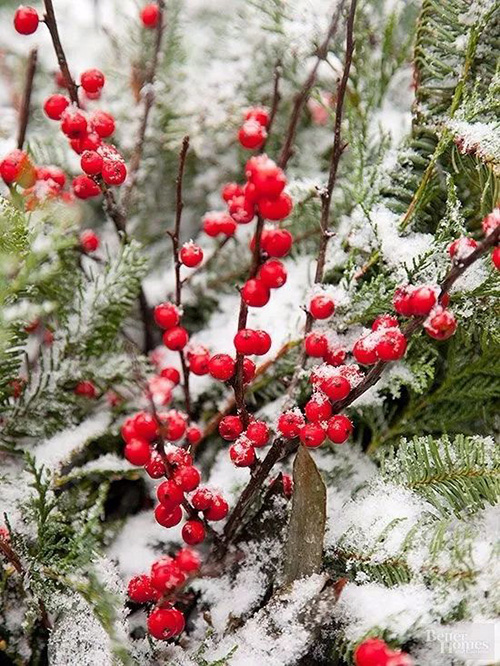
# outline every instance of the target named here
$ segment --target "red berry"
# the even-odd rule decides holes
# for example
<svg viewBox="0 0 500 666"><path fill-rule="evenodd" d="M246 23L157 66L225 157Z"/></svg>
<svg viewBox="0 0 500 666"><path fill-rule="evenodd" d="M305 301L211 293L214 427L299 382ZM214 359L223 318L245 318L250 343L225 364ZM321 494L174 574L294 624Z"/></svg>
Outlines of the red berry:
<svg viewBox="0 0 500 666"><path fill-rule="evenodd" d="M124 182L127 176L127 169L125 163L120 159L104 159L103 161L101 173L103 179L106 184L113 186L119 186Z"/></svg>
<svg viewBox="0 0 500 666"><path fill-rule="evenodd" d="M186 429L186 422L185 418L181 413L174 410L172 410L166 414L161 414L159 416L162 426L162 430L164 437L170 441L176 441L184 436ZM188 464L187 462L182 464Z"/></svg>
<svg viewBox="0 0 500 666"><path fill-rule="evenodd" d="M210 521L219 521L224 519L227 515L229 511L229 507L226 501L219 495L214 495L213 500L211 505L204 513L206 519Z"/></svg>
<svg viewBox="0 0 500 666"><path fill-rule="evenodd" d="M73 106L68 106L61 116L61 129L64 134L70 138L81 138L87 131L87 121L82 112Z"/></svg>
<svg viewBox="0 0 500 666"><path fill-rule="evenodd" d="M245 357L243 360L243 384L247 384L253 380L255 376L256 372L256 366L254 362L250 359Z"/></svg>
<svg viewBox="0 0 500 666"><path fill-rule="evenodd" d="M175 608L155 608L149 616L147 621L148 631L153 637L159 640L167 640L179 634L183 631L185 623L183 614Z"/></svg>
<svg viewBox="0 0 500 666"><path fill-rule="evenodd" d="M189 452L184 449L177 447L172 447L166 449L166 457L169 464L175 467L182 466L189 466L193 464L193 459Z"/></svg>
<svg viewBox="0 0 500 666"><path fill-rule="evenodd" d="M255 120L251 119L244 122L238 133L238 140L243 147L249 149L253 149L261 147L264 143L267 137L267 132L264 126Z"/></svg>
<svg viewBox="0 0 500 666"><path fill-rule="evenodd" d="M13 149L0 163L0 174L5 182L8 184L21 180L23 173L27 170L29 163L28 155L24 151L17 149Z"/></svg>
<svg viewBox="0 0 500 666"><path fill-rule="evenodd" d="M102 111L95 111L90 118L90 124L95 133L102 138L106 138L112 135L115 130L115 121L113 116L109 113Z"/></svg>
<svg viewBox="0 0 500 666"><path fill-rule="evenodd" d="M203 252L201 248L197 245L191 241L184 244L180 251L179 256L180 261L186 266L191 268L195 267L201 263L203 259Z"/></svg>
<svg viewBox="0 0 500 666"><path fill-rule="evenodd" d="M397 317L389 314L381 315L375 319L372 325L372 332L380 329L393 328L398 327L399 323Z"/></svg>
<svg viewBox="0 0 500 666"><path fill-rule="evenodd" d="M166 472L165 464L163 460L161 455L156 451L152 451L150 460L145 464L145 470L150 477L154 479L157 479L165 476Z"/></svg>
<svg viewBox="0 0 500 666"><path fill-rule="evenodd" d="M407 317L413 315L411 304L410 305L411 290L407 287L398 287L395 291L393 299L393 305L395 310L400 314Z"/></svg>
<svg viewBox="0 0 500 666"><path fill-rule="evenodd" d="M288 194L282 192L279 196L274 199L263 198L258 201L258 209L262 217L266 219L276 221L285 219L289 216L293 208L293 202L291 198Z"/></svg>
<svg viewBox="0 0 500 666"><path fill-rule="evenodd" d="M142 410L133 417L135 431L138 436L150 441L154 440L159 435L159 427L156 418L149 413Z"/></svg>
<svg viewBox="0 0 500 666"><path fill-rule="evenodd" d="M256 353L258 346L257 332L252 329L240 329L237 333L234 338L234 343L236 350L239 354L248 355Z"/></svg>
<svg viewBox="0 0 500 666"><path fill-rule="evenodd" d="M454 314L440 306L438 306L435 311L424 323L424 327L428 335L433 338L439 340L445 340L452 336L456 332L457 324Z"/></svg>
<svg viewBox="0 0 500 666"><path fill-rule="evenodd" d="M214 211L216 212L210 212L205 215L202 222L204 232L211 237L215 237L219 234L223 234L227 236L233 236L237 227L236 223L227 213Z"/></svg>
<svg viewBox="0 0 500 666"><path fill-rule="evenodd" d="M92 382L87 380L83 380L78 383L74 389L74 393L79 396L85 397L91 399L97 398L97 390L95 386Z"/></svg>
<svg viewBox="0 0 500 666"><path fill-rule="evenodd" d="M157 27L159 23L160 17L160 13L159 6L154 3L150 3L141 9L140 14L140 18L142 22L144 27L151 29Z"/></svg>
<svg viewBox="0 0 500 666"><path fill-rule="evenodd" d="M448 251L451 258L459 261L463 259L469 255L476 248L478 244L474 239L467 237L461 237L452 242L448 248Z"/></svg>
<svg viewBox="0 0 500 666"><path fill-rule="evenodd" d="M193 550L189 548L184 548L179 550L175 557L175 561L179 568L184 572L188 574L194 573L198 571L201 565L201 560L198 554Z"/></svg>
<svg viewBox="0 0 500 666"><path fill-rule="evenodd" d="M91 175L96 175L100 174L103 166L103 160L101 156L95 151L84 151L82 154L80 163L82 169L86 174Z"/></svg>
<svg viewBox="0 0 500 666"><path fill-rule="evenodd" d="M335 415L330 418L327 427L327 434L329 439L336 444L342 444L347 440L352 433L353 429L353 426L349 418L343 415Z"/></svg>
<svg viewBox="0 0 500 666"><path fill-rule="evenodd" d="M326 433L320 425L316 423L308 423L302 427L299 434L301 442L306 446L311 448L315 448L321 445L324 441L326 437Z"/></svg>
<svg viewBox="0 0 500 666"><path fill-rule="evenodd" d="M417 316L423 316L428 314L437 302L436 291L428 286L423 286L415 288L411 293L410 298L410 306L412 313Z"/></svg>
<svg viewBox="0 0 500 666"><path fill-rule="evenodd" d="M179 504L173 508L168 508L162 505L163 504L158 504L155 508L154 513L156 521L163 527L170 528L175 526L181 522L182 518L182 510Z"/></svg>
<svg viewBox="0 0 500 666"><path fill-rule="evenodd" d="M407 341L403 333L397 328L393 328L385 331L376 346L376 352L379 359L383 361L393 361L398 360L404 356L407 345Z"/></svg>
<svg viewBox="0 0 500 666"><path fill-rule="evenodd" d="M176 368L172 367L165 367L160 372L160 376L169 380L175 385L179 384L180 380L180 373ZM155 310L155 320L156 318L156 308Z"/></svg>
<svg viewBox="0 0 500 666"><path fill-rule="evenodd" d="M185 542L189 545L195 545L202 542L205 537L205 529L202 522L195 520L188 520L184 525L182 529L182 537Z"/></svg>
<svg viewBox="0 0 500 666"><path fill-rule="evenodd" d="M152 586L150 577L144 574L133 577L129 582L127 590L128 596L134 603L146 603L155 601L159 598L158 591Z"/></svg>
<svg viewBox="0 0 500 666"><path fill-rule="evenodd" d="M271 257L281 258L288 254L293 244L293 238L290 232L285 229L270 229L261 240L262 249Z"/></svg>
<svg viewBox="0 0 500 666"><path fill-rule="evenodd" d="M223 418L220 422L218 427L219 433L224 440L228 441L234 441L240 436L244 429L243 424L239 416L234 415L230 415Z"/></svg>
<svg viewBox="0 0 500 666"><path fill-rule="evenodd" d="M307 402L304 408L305 414L307 419L312 422L318 422L327 420L332 415L332 407L328 400L322 396L315 396Z"/></svg>
<svg viewBox="0 0 500 666"><path fill-rule="evenodd" d="M492 261L494 265L497 270L500 270L500 247L497 247L493 250L492 255Z"/></svg>
<svg viewBox="0 0 500 666"><path fill-rule="evenodd" d="M371 365L376 363L378 359L376 347L378 338L370 334L357 340L353 346L352 353L356 360L363 365Z"/></svg>
<svg viewBox="0 0 500 666"><path fill-rule="evenodd" d="M194 374L198 376L202 376L208 374L209 370L209 366L210 356L207 352L202 354L194 354L190 355L189 360L189 365L190 371Z"/></svg>
<svg viewBox="0 0 500 666"><path fill-rule="evenodd" d="M202 438L203 434L202 430L197 426L191 425L186 430L186 438L189 443L194 446L199 443Z"/></svg>
<svg viewBox="0 0 500 666"><path fill-rule="evenodd" d="M258 277L265 286L269 288L278 288L284 285L287 279L287 272L282 262L276 259L270 259L263 264L259 270Z"/></svg>
<svg viewBox="0 0 500 666"><path fill-rule="evenodd" d="M168 479L160 484L157 488L157 497L160 503L172 511L175 506L181 504L184 499L184 493L182 487L172 479Z"/></svg>
<svg viewBox="0 0 500 666"><path fill-rule="evenodd" d="M229 203L233 198L238 197L243 195L244 191L242 186L236 183L232 182L227 184L222 187L221 194L222 198L225 202Z"/></svg>
<svg viewBox="0 0 500 666"><path fill-rule="evenodd" d="M195 490L198 486L200 482L201 478L199 471L193 466L186 466L180 468L175 472L174 477L175 482L181 487L183 491L188 492Z"/></svg>
<svg viewBox="0 0 500 666"><path fill-rule="evenodd" d="M16 11L14 17L14 26L17 32L24 35L32 34L37 30L39 23L39 17L37 11L32 7L20 5Z"/></svg>
<svg viewBox="0 0 500 666"><path fill-rule="evenodd" d="M247 224L251 222L255 216L255 211L254 204L244 196L239 196L231 199L229 203L229 214L234 221L240 224Z"/></svg>
<svg viewBox="0 0 500 666"><path fill-rule="evenodd" d="M212 377L221 381L227 381L234 375L235 367L235 361L228 354L216 354L210 359L209 366L209 372Z"/></svg>
<svg viewBox="0 0 500 666"><path fill-rule="evenodd" d="M321 389L330 400L334 401L341 400L347 397L352 389L350 383L346 378L339 375L337 376L330 377L321 382Z"/></svg>
<svg viewBox="0 0 500 666"><path fill-rule="evenodd" d="M260 280L254 278L247 281L241 290L241 297L247 305L254 307L262 307L268 303L270 296L269 288Z"/></svg>
<svg viewBox="0 0 500 666"><path fill-rule="evenodd" d="M342 348L331 348L329 347L326 352L323 356L323 360L328 364L332 366L338 366L343 364L347 355L346 351Z"/></svg>
<svg viewBox="0 0 500 666"><path fill-rule="evenodd" d="M238 467L249 467L253 465L256 459L255 449L249 441L245 439L242 439L232 444L229 449L230 458L234 465Z"/></svg>
<svg viewBox="0 0 500 666"><path fill-rule="evenodd" d="M90 178L84 175L80 175L75 178L72 183L72 188L75 195L77 197L84 200L86 199L95 197L100 195L101 191L98 185Z"/></svg>
<svg viewBox="0 0 500 666"><path fill-rule="evenodd" d="M37 180L53 181L62 188L63 188L66 182L66 176L64 172L59 167L53 166L46 166L44 167L38 167L36 171L36 176Z"/></svg>
<svg viewBox="0 0 500 666"><path fill-rule="evenodd" d="M186 576L174 559L168 556L163 556L152 564L150 572L151 585L162 594L174 590L185 582Z"/></svg>
<svg viewBox="0 0 500 666"><path fill-rule="evenodd" d="M54 94L47 98L44 104L44 109L45 113L50 119L55 120L60 120L63 113L70 103L69 99L65 96L61 94Z"/></svg>
<svg viewBox="0 0 500 666"><path fill-rule="evenodd" d="M79 239L82 251L86 253L90 253L94 252L98 249L100 242L99 238L95 232L89 229L88 229L81 232Z"/></svg>
<svg viewBox="0 0 500 666"><path fill-rule="evenodd" d="M195 509L201 511L205 511L211 507L213 502L214 496L212 492L207 488L199 488L193 495L191 499L191 503Z"/></svg>
<svg viewBox="0 0 500 666"><path fill-rule="evenodd" d="M254 353L257 355L264 355L270 350L272 342L270 335L266 331L262 330L255 330L255 338L256 344Z"/></svg>
<svg viewBox="0 0 500 666"><path fill-rule="evenodd" d="M151 450L149 442L142 439L135 438L127 441L127 442L124 448L124 457L132 464L138 466L144 466L149 462L151 454Z"/></svg>
<svg viewBox="0 0 500 666"><path fill-rule="evenodd" d="M305 346L305 350L307 355L313 357L323 357L326 353L328 349L328 343L327 339L324 335L314 332L310 332L306 337L304 342Z"/></svg>
<svg viewBox="0 0 500 666"><path fill-rule="evenodd" d="M168 349L175 351L179 351L185 347L189 340L189 336L185 328L181 326L176 326L164 332L163 337L163 342Z"/></svg>
<svg viewBox="0 0 500 666"><path fill-rule="evenodd" d="M275 198L281 194L286 184L286 178L282 170L266 155L258 155L249 159L245 167L246 175L248 179L255 187L255 198L258 199L262 197Z"/></svg>
<svg viewBox="0 0 500 666"><path fill-rule="evenodd" d="M87 92L94 93L100 91L103 86L105 82L105 78L103 74L100 70L96 69L91 69L86 71L81 75L80 80L81 85L83 89Z"/></svg>
<svg viewBox="0 0 500 666"><path fill-rule="evenodd" d="M487 236L493 232L500 224L500 208L497 207L489 214L483 219L482 224L482 230L485 236Z"/></svg>
<svg viewBox="0 0 500 666"><path fill-rule="evenodd" d="M317 295L311 299L309 307L309 311L311 315L314 319L325 319L330 317L334 313L335 309L335 305L333 301L329 296L323 295Z"/></svg>
<svg viewBox="0 0 500 666"><path fill-rule="evenodd" d="M376 638L371 638L362 642L356 649L354 653L354 660L355 666L388 666L390 651L387 645L383 640Z"/></svg>
<svg viewBox="0 0 500 666"><path fill-rule="evenodd" d="M180 321L180 317L178 309L173 303L165 302L158 305L154 308L154 318L156 323L163 329L170 329L178 325Z"/></svg>
<svg viewBox="0 0 500 666"><path fill-rule="evenodd" d="M266 128L268 126L270 118L268 109L261 107L250 107L246 112L244 116L245 120L254 120Z"/></svg>
<svg viewBox="0 0 500 666"><path fill-rule="evenodd" d="M263 447L268 443L270 434L268 425L262 421L252 421L248 426L246 432L246 436L255 447Z"/></svg>
<svg viewBox="0 0 500 666"><path fill-rule="evenodd" d="M295 410L290 410L280 415L278 422L278 429L283 436L290 439L297 437L305 422L302 414Z"/></svg>

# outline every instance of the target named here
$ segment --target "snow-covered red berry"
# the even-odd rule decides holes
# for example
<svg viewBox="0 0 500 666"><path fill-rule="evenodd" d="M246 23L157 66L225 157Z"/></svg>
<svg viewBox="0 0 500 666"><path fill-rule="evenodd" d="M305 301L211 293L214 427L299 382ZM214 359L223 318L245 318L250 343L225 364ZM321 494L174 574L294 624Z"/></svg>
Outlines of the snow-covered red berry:
<svg viewBox="0 0 500 666"><path fill-rule="evenodd" d="M264 143L267 137L267 132L265 127L257 121L253 119L246 120L238 131L238 140L243 147L251 150L256 148L260 148Z"/></svg>
<svg viewBox="0 0 500 666"><path fill-rule="evenodd" d="M127 592L129 599L134 602L142 604L158 600L159 596L158 590L157 590L152 586L150 577L148 575L142 574L133 577L128 583Z"/></svg>
<svg viewBox="0 0 500 666"><path fill-rule="evenodd" d="M211 505L204 512L205 518L210 521L219 521L224 519L227 515L229 511L229 505L221 495L215 494L213 498Z"/></svg>
<svg viewBox="0 0 500 666"><path fill-rule="evenodd" d="M263 126L267 128L269 124L270 116L268 109L264 107L250 107L246 112L244 116L245 120L254 120Z"/></svg>
<svg viewBox="0 0 500 666"><path fill-rule="evenodd" d="M242 438L231 445L229 449L230 458L234 465L238 467L249 467L253 465L256 459L256 456L254 447L250 441L244 438Z"/></svg>
<svg viewBox="0 0 500 666"><path fill-rule="evenodd" d="M348 396L351 390L351 384L345 377L339 376L335 376L329 377L321 381L320 388L330 400L335 401L342 400Z"/></svg>
<svg viewBox="0 0 500 666"><path fill-rule="evenodd" d="M73 106L68 106L61 116L61 129L64 134L70 138L81 138L87 131L87 120L82 112Z"/></svg>
<svg viewBox="0 0 500 666"><path fill-rule="evenodd" d="M496 207L493 211L483 218L482 223L482 230L485 236L487 236L497 229L497 227L500 226L500 207Z"/></svg>
<svg viewBox="0 0 500 666"><path fill-rule="evenodd" d="M81 175L74 178L72 184L72 189L75 196L83 200L84 200L98 196L101 194L101 190L95 181L85 175Z"/></svg>
<svg viewBox="0 0 500 666"><path fill-rule="evenodd" d="M221 195L223 200L228 203L235 197L243 196L244 190L242 186L236 183L228 183L224 185L221 191Z"/></svg>
<svg viewBox="0 0 500 666"><path fill-rule="evenodd" d="M235 415L230 415L223 418L220 422L218 427L219 433L224 440L228 441L234 441L240 436L244 429L242 421L240 417Z"/></svg>
<svg viewBox="0 0 500 666"><path fill-rule="evenodd" d="M429 314L437 301L436 290L431 287L426 286L422 286L413 289L410 296L410 307L412 315L421 316Z"/></svg>
<svg viewBox="0 0 500 666"><path fill-rule="evenodd" d="M201 511L205 511L210 508L213 502L213 495L212 491L205 487L203 488L199 488L193 495L191 499L191 503L195 509Z"/></svg>
<svg viewBox="0 0 500 666"><path fill-rule="evenodd" d="M124 448L124 456L130 463L136 466L144 466L149 462L151 455L151 448L149 443L147 440L136 438L128 440Z"/></svg>
<svg viewBox="0 0 500 666"><path fill-rule="evenodd" d="M182 264L190 268L196 267L202 262L203 258L203 249L191 241L183 245L179 253L179 258Z"/></svg>
<svg viewBox="0 0 500 666"><path fill-rule="evenodd" d="M322 357L326 354L328 347L328 341L326 337L322 334L314 332L310 332L306 337L304 343L306 355L317 358Z"/></svg>
<svg viewBox="0 0 500 666"><path fill-rule="evenodd" d="M180 317L178 309L173 303L165 302L158 305L154 308L154 318L156 323L163 329L170 329L178 325L180 320Z"/></svg>
<svg viewBox="0 0 500 666"><path fill-rule="evenodd" d="M459 260L463 259L476 249L477 245L477 241L471 238L467 237L462 237L453 241L450 245L448 249L449 254L452 259Z"/></svg>
<svg viewBox="0 0 500 666"><path fill-rule="evenodd" d="M270 290L260 279L252 278L245 283L241 290L241 297L247 305L254 307L262 307L268 303L270 296Z"/></svg>
<svg viewBox="0 0 500 666"><path fill-rule="evenodd" d="M50 119L55 120L60 120L63 113L70 103L69 99L65 96L61 94L53 94L46 99L44 103L44 112Z"/></svg>
<svg viewBox="0 0 500 666"><path fill-rule="evenodd" d="M376 353L379 359L383 361L395 361L401 359L405 353L407 345L407 341L404 335L399 328L392 328L384 331L376 345Z"/></svg>
<svg viewBox="0 0 500 666"><path fill-rule="evenodd" d="M395 310L400 314L407 317L413 314L410 301L411 294L411 290L407 287L398 287L395 291L393 299L393 305Z"/></svg>
<svg viewBox="0 0 500 666"><path fill-rule="evenodd" d="M16 11L14 17L14 26L17 32L24 35L32 34L37 30L40 20L37 11L32 7L20 5Z"/></svg>
<svg viewBox="0 0 500 666"><path fill-rule="evenodd" d="M189 545L195 545L203 541L205 537L205 529L202 522L195 520L188 520L184 525L181 532L183 540Z"/></svg>
<svg viewBox="0 0 500 666"><path fill-rule="evenodd" d="M88 175L97 175L101 173L103 165L103 160L99 153L95 151L84 151L81 156L80 164L83 171Z"/></svg>
<svg viewBox="0 0 500 666"><path fill-rule="evenodd" d="M320 294L320 295L315 296L311 299L309 307L309 311L311 315L314 319L325 319L330 317L334 313L335 309L335 305L333 299L329 296Z"/></svg>
<svg viewBox="0 0 500 666"><path fill-rule="evenodd" d="M298 436L302 427L303 427L305 423L303 415L301 413L294 410L290 410L280 415L278 422L278 430L286 438L292 439Z"/></svg>
<svg viewBox="0 0 500 666"><path fill-rule="evenodd" d="M158 500L162 505L171 510L176 506L182 503L184 499L184 493L180 484L176 483L176 481L172 479L167 479L158 486L156 492Z"/></svg>
<svg viewBox="0 0 500 666"><path fill-rule="evenodd" d="M228 381L234 375L235 367L235 360L226 354L216 354L209 360L209 372L212 377L221 381Z"/></svg>
<svg viewBox="0 0 500 666"><path fill-rule="evenodd" d="M350 436L353 430L353 425L349 418L341 414L339 415L335 415L330 418L327 425L327 433L328 437L333 443L340 444L344 443Z"/></svg>
<svg viewBox="0 0 500 666"><path fill-rule="evenodd" d="M368 335L357 340L353 346L352 353L356 360L363 365L371 365L377 362L378 358L376 348L378 338L376 338L372 335Z"/></svg>
<svg viewBox="0 0 500 666"><path fill-rule="evenodd" d="M145 470L149 476L153 479L158 479L166 475L166 471L165 464L163 460L161 455L156 451L152 451L150 459L144 466Z"/></svg>
<svg viewBox="0 0 500 666"><path fill-rule="evenodd" d="M329 346L326 352L323 356L323 360L329 365L334 366L339 366L343 364L346 358L347 354L346 350L340 347L331 347Z"/></svg>
<svg viewBox="0 0 500 666"><path fill-rule="evenodd" d="M445 340L452 336L455 332L457 327L457 323L453 313L439 305L424 323L424 328L429 336L438 340Z"/></svg>
<svg viewBox="0 0 500 666"><path fill-rule="evenodd" d="M272 199L270 198L263 198L258 201L258 210L262 217L269 220L277 221L282 220L288 217L292 211L293 207L293 202L291 198L288 194L282 192L278 197Z"/></svg>
<svg viewBox="0 0 500 666"><path fill-rule="evenodd" d="M293 244L293 238L290 232L285 229L272 229L266 230L261 239L261 247L270 257L281 258L288 254Z"/></svg>
<svg viewBox="0 0 500 666"><path fill-rule="evenodd" d="M163 337L163 342L167 348L173 351L179 351L185 347L189 340L189 335L185 328L181 326L175 326L169 329L164 332Z"/></svg>
<svg viewBox="0 0 500 666"><path fill-rule="evenodd" d="M94 68L86 71L81 74L80 81L82 88L87 92L91 93L95 93L101 90L105 83L105 78L103 73L99 70Z"/></svg>
<svg viewBox="0 0 500 666"><path fill-rule="evenodd" d="M93 230L88 229L81 231L79 239L80 247L84 253L91 253L96 251L100 245L100 241L98 236Z"/></svg>
<svg viewBox="0 0 500 666"><path fill-rule="evenodd" d="M102 138L106 138L112 135L115 130L115 122L114 118L110 113L99 110L93 113L90 118L90 124L95 133Z"/></svg>
<svg viewBox="0 0 500 666"><path fill-rule="evenodd" d="M311 448L315 448L321 445L324 441L326 437L326 432L319 424L315 423L308 423L302 427L299 434L301 442L306 446Z"/></svg>
<svg viewBox="0 0 500 666"><path fill-rule="evenodd" d="M197 552L190 548L186 547L178 551L175 557L175 561L179 568L184 572L188 574L192 574L198 571L201 565L201 561L200 557Z"/></svg>
<svg viewBox="0 0 500 666"><path fill-rule="evenodd" d="M205 233L210 237L214 237L220 234L223 234L227 236L231 236L235 233L237 226L236 222L226 212L214 211L212 212L206 213L202 220L202 226Z"/></svg>
<svg viewBox="0 0 500 666"><path fill-rule="evenodd" d="M322 396L318 395L312 397L306 404L304 408L305 414L307 419L312 422L319 422L327 420L332 415L332 407L328 400Z"/></svg>
<svg viewBox="0 0 500 666"><path fill-rule="evenodd" d="M372 331L376 331L380 329L384 329L398 327L399 323L397 317L389 314L383 314L376 318L372 324Z"/></svg>
<svg viewBox="0 0 500 666"><path fill-rule="evenodd" d="M268 443L270 434L268 425L262 421L252 421L248 426L246 432L246 436L251 442L255 447L263 447Z"/></svg>
<svg viewBox="0 0 500 666"><path fill-rule="evenodd" d="M175 608L156 608L149 614L147 622L148 632L155 638L159 640L168 640L173 637L180 634L184 630L185 622L183 614Z"/></svg>
<svg viewBox="0 0 500 666"><path fill-rule="evenodd" d="M180 373L176 368L172 367L164 367L160 372L160 376L167 379L176 385L180 383Z"/></svg>
<svg viewBox="0 0 500 666"><path fill-rule="evenodd" d="M281 194L286 184L286 178L283 171L266 154L251 157L247 162L245 168L245 173L248 179L255 187L255 198L260 199L261 197L276 198Z"/></svg>
<svg viewBox="0 0 500 666"><path fill-rule="evenodd" d="M158 4L154 3L149 3L141 9L140 14L140 18L143 26L149 29L152 29L158 26L160 18L160 10Z"/></svg>
<svg viewBox="0 0 500 666"><path fill-rule="evenodd" d="M150 572L150 578L152 586L157 590L163 594L174 590L185 582L186 576L174 559L169 556L163 556L152 564Z"/></svg>
<svg viewBox="0 0 500 666"><path fill-rule="evenodd" d="M287 279L287 272L282 262L277 259L270 259L263 264L259 270L258 277L264 285L270 289L279 288L285 284Z"/></svg>
<svg viewBox="0 0 500 666"><path fill-rule="evenodd" d="M119 186L126 180L127 174L127 169L125 163L119 159L104 159L103 162L101 172L102 177L105 183L112 186Z"/></svg>

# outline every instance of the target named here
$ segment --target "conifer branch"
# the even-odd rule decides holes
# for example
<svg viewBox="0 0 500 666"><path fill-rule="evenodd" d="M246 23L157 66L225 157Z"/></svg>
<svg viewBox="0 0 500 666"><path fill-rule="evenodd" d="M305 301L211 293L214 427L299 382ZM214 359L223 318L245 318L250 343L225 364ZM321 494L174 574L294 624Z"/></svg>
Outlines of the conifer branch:
<svg viewBox="0 0 500 666"><path fill-rule="evenodd" d="M36 71L38 56L38 50L35 46L30 52L28 59L28 64L25 79L25 83L21 105L20 112L19 127L17 143L17 148L22 149L25 141L27 128L29 120L31 99L34 79Z"/></svg>

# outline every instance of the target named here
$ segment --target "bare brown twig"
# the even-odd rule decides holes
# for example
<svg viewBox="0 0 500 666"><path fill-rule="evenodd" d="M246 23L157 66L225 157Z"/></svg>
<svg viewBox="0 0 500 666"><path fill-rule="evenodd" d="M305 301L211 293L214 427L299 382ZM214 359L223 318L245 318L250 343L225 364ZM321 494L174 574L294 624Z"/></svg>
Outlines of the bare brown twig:
<svg viewBox="0 0 500 666"><path fill-rule="evenodd" d="M30 52L28 59L28 64L26 72L25 83L20 112L18 137L17 142L17 148L22 149L25 141L27 128L29 120L31 98L34 78L36 71L38 55L38 48L33 48Z"/></svg>
<svg viewBox="0 0 500 666"><path fill-rule="evenodd" d="M79 106L78 89L76 84L70 72L65 54L60 39L52 0L44 0L45 12L44 21L50 33L60 69L64 77L71 100L76 106Z"/></svg>

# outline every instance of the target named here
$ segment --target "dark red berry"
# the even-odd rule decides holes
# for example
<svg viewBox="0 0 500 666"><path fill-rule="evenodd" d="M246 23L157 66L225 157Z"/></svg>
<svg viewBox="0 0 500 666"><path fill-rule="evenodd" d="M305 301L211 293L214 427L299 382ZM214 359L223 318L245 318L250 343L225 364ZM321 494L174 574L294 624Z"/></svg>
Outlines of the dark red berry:
<svg viewBox="0 0 500 666"><path fill-rule="evenodd" d="M302 427L299 434L301 442L306 446L311 448L315 448L321 445L324 441L326 437L326 432L319 424L315 423L308 423Z"/></svg>
<svg viewBox="0 0 500 666"><path fill-rule="evenodd" d="M278 422L278 429L283 436L287 438L292 439L298 436L302 427L304 426L304 418L301 413L295 410L290 410L280 415Z"/></svg>
<svg viewBox="0 0 500 666"><path fill-rule="evenodd" d="M128 440L124 448L124 456L130 463L136 466L144 466L149 462L151 454L151 448L149 442L143 439L133 438Z"/></svg>
<svg viewBox="0 0 500 666"><path fill-rule="evenodd" d="M246 304L253 307L262 307L268 303L270 296L269 288L259 279L253 278L246 282L241 290L241 297Z"/></svg>
<svg viewBox="0 0 500 666"><path fill-rule="evenodd" d="M160 484L157 488L157 498L162 505L171 510L177 505L181 504L184 499L184 493L182 487L172 479L168 479Z"/></svg>
<svg viewBox="0 0 500 666"><path fill-rule="evenodd" d="M180 569L184 572L188 574L192 574L198 571L201 565L201 560L199 556L195 551L190 548L184 548L179 550L175 557L175 561Z"/></svg>
<svg viewBox="0 0 500 666"><path fill-rule="evenodd" d="M140 604L151 602L157 600L159 596L158 591L152 586L150 577L144 574L133 577L129 582L127 590L128 596L130 600L136 603L142 603Z"/></svg>
<svg viewBox="0 0 500 666"><path fill-rule="evenodd" d="M189 545L195 545L202 542L205 537L205 529L202 522L195 520L188 520L184 525L182 529L182 537L185 542Z"/></svg>
<svg viewBox="0 0 500 666"><path fill-rule="evenodd" d="M79 396L91 399L97 398L97 390L93 382L87 380L83 380L78 383L75 388L74 393Z"/></svg>
<svg viewBox="0 0 500 666"><path fill-rule="evenodd" d="M210 507L204 511L205 518L210 521L219 521L224 519L227 515L229 511L229 507L227 503L222 496L218 495L214 495L212 503Z"/></svg>
<svg viewBox="0 0 500 666"><path fill-rule="evenodd" d="M379 359L383 361L393 361L401 359L405 353L407 345L407 341L403 333L397 328L392 328L385 331L376 346L376 352Z"/></svg>
<svg viewBox="0 0 500 666"><path fill-rule="evenodd" d="M84 151L81 156L80 164L83 171L88 175L96 175L100 174L103 166L103 160L101 156L95 151Z"/></svg>
<svg viewBox="0 0 500 666"><path fill-rule="evenodd" d="M234 465L238 467L249 467L253 465L256 459L255 449L249 440L242 438L231 445L229 449L230 458Z"/></svg>
<svg viewBox="0 0 500 666"><path fill-rule="evenodd" d="M345 415L335 415L330 418L327 427L327 434L329 439L336 444L343 444L349 437L353 430L353 426L350 420Z"/></svg>
<svg viewBox="0 0 500 666"><path fill-rule="evenodd" d="M203 252L201 248L197 245L191 241L184 244L181 249L179 253L179 257L181 262L186 266L191 268L195 267L201 263L203 259Z"/></svg>
<svg viewBox="0 0 500 666"><path fill-rule="evenodd" d="M263 447L268 443L270 434L268 425L262 421L253 421L249 423L246 432L246 436L251 442L255 447Z"/></svg>
<svg viewBox="0 0 500 666"><path fill-rule="evenodd" d="M307 419L312 422L318 422L327 420L332 415L332 407L328 400L325 397L317 395L310 399L306 404L304 408L305 414Z"/></svg>
<svg viewBox="0 0 500 666"><path fill-rule="evenodd" d="M149 616L147 621L148 631L153 637L159 640L167 640L179 634L183 631L185 623L183 614L175 608L155 608Z"/></svg>
<svg viewBox="0 0 500 666"><path fill-rule="evenodd" d="M83 252L88 253L94 252L98 249L100 242L99 238L95 232L89 229L82 231L79 238L80 246Z"/></svg>
<svg viewBox="0 0 500 666"><path fill-rule="evenodd" d="M264 285L270 289L273 288L279 288L285 284L287 279L287 272L282 262L276 259L270 259L263 264L259 270L258 277Z"/></svg>
<svg viewBox="0 0 500 666"><path fill-rule="evenodd" d="M182 518L182 510L179 504L172 509L166 507L159 503L155 508L154 513L156 521L163 527L170 528L175 526L181 522Z"/></svg>
<svg viewBox="0 0 500 666"><path fill-rule="evenodd" d="M339 375L327 378L321 382L321 389L330 400L335 401L341 400L347 397L352 389L350 383L346 378Z"/></svg>
<svg viewBox="0 0 500 666"><path fill-rule="evenodd" d="M310 332L306 337L304 343L305 347L305 351L308 356L319 358L324 356L328 349L328 342L327 338L323 335L315 332Z"/></svg>

